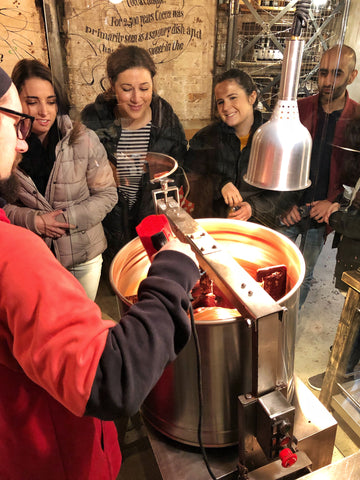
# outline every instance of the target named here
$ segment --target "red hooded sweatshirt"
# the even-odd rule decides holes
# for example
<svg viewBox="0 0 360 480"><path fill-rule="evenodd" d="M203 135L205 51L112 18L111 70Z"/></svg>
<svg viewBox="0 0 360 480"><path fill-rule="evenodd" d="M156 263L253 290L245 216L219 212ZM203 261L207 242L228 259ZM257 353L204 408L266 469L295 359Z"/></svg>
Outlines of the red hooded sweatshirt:
<svg viewBox="0 0 360 480"><path fill-rule="evenodd" d="M76 279L60 265L42 240L28 230L8 224L4 212L0 208L0 383L1 387L0 406L0 479L5 480L76 480L106 480L115 479L120 468L121 456L114 422L83 416L97 367L108 333L114 322L101 320L99 308L87 298Z"/></svg>
<svg viewBox="0 0 360 480"><path fill-rule="evenodd" d="M191 331L187 312L190 302L188 294L199 277L199 269L189 257L177 251L166 251L158 253L138 291L139 300L122 318L120 324L102 319L99 307L87 297L80 283L57 261L41 238L26 229L9 224L0 208L0 312L0 480L114 480L119 472L121 460L116 428L112 420L122 415L134 414L155 384L168 363L172 361L189 340Z"/></svg>

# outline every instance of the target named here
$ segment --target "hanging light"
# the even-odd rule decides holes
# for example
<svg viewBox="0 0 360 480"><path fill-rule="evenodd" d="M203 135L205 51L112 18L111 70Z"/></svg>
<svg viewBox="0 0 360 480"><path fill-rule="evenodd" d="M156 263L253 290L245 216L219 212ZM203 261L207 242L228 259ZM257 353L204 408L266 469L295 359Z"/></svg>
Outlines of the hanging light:
<svg viewBox="0 0 360 480"><path fill-rule="evenodd" d="M108 0L111 2L109 3L118 4L120 3L124 0Z"/></svg>
<svg viewBox="0 0 360 480"><path fill-rule="evenodd" d="M270 120L258 128L253 136L248 168L244 180L251 185L268 190L289 191L307 188L311 183L309 176L312 141L310 133L300 122L297 100L297 91L300 74L302 56L304 47L304 40L299 39L302 26L306 25L306 21L312 0L299 0L296 9L291 38L286 43L282 68L280 85L279 96Z"/></svg>

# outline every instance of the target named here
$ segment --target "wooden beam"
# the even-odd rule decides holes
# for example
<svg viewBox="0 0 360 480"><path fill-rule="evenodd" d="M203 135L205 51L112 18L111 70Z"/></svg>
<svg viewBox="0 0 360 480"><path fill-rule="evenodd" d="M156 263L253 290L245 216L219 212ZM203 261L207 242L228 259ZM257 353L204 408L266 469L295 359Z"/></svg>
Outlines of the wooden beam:
<svg viewBox="0 0 360 480"><path fill-rule="evenodd" d="M64 53L61 46L60 29L59 25L61 24L58 17L58 9L56 0L43 0L43 10L45 26L45 30L48 47L50 65L52 72L62 86L67 84L65 72Z"/></svg>
<svg viewBox="0 0 360 480"><path fill-rule="evenodd" d="M319 399L326 408L330 408L332 396L340 392L337 383L345 380L346 369L349 359L352 347L357 337L360 326L360 271L356 271L343 272L342 279L349 287L339 322L329 361L322 386Z"/></svg>

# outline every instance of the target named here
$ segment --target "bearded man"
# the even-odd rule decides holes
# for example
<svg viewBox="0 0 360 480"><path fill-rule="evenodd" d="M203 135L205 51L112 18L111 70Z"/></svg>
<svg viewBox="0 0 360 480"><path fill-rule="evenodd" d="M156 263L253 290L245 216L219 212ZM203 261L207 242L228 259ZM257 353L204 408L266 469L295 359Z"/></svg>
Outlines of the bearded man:
<svg viewBox="0 0 360 480"><path fill-rule="evenodd" d="M13 173L21 159L21 154L26 152L28 148L27 142L25 140L26 136L30 133L32 122L32 117L21 112L21 105L16 88L12 84L10 79L4 71L0 69L0 145L1 157L0 180L0 208L7 202L16 200L16 193L17 181ZM17 111L8 108L15 106Z"/></svg>
<svg viewBox="0 0 360 480"><path fill-rule="evenodd" d="M299 192L283 193L279 205L281 204L281 225L279 231L295 241L301 236L300 250L302 251L306 265L305 277L300 290L300 309L305 301L311 286L315 266L330 229L324 221L324 217L330 205L343 189L340 179L343 151L340 147L346 147L344 135L346 125L355 115L359 108L359 104L349 98L347 86L353 82L357 75L355 50L346 45L336 45L323 53L318 72L318 94L297 100L301 122L306 126L311 134L313 142L311 158L310 173L311 186L305 190Z"/></svg>

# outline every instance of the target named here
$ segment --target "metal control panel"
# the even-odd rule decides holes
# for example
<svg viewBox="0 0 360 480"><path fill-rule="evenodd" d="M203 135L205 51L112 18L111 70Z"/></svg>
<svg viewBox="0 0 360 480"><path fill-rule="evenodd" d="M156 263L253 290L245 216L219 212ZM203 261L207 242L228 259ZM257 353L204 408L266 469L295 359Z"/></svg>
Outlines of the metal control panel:
<svg viewBox="0 0 360 480"><path fill-rule="evenodd" d="M274 459L278 457L281 450L285 448L290 448L292 443L295 414L295 409L286 399L280 391L274 391L259 398L257 404L257 431L256 436L258 441L264 452L269 459Z"/></svg>

